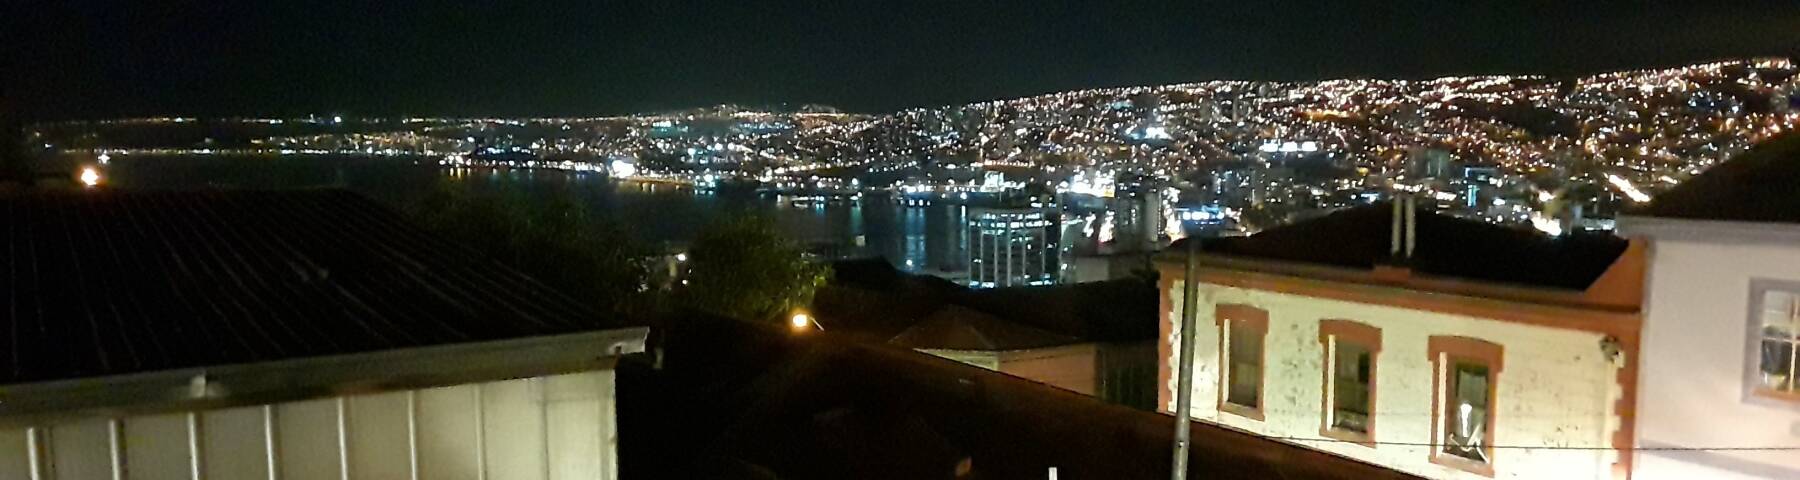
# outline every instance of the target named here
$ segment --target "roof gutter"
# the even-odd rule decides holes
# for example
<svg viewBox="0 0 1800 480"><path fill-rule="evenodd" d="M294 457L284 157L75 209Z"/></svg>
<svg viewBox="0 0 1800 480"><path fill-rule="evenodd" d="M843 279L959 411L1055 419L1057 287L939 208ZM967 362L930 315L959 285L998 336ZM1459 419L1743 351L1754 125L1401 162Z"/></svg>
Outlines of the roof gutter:
<svg viewBox="0 0 1800 480"><path fill-rule="evenodd" d="M192 411L434 387L606 369L611 369L621 355L644 352L649 327L636 327L584 333L404 349L212 367L205 367L0 386L0 428L52 423L66 419L178 411Z"/></svg>
<svg viewBox="0 0 1800 480"><path fill-rule="evenodd" d="M1414 273L1395 279L1382 277L1377 271L1261 258L1202 253L1198 256L1203 271L1231 272L1242 274L1269 275L1323 281L1387 291L1465 297L1469 298L1541 305L1551 307L1634 313L1639 309L1636 305L1610 305L1596 302L1581 291L1505 284L1448 277L1425 276ZM1163 272L1175 271L1172 264L1176 257L1167 256L1159 258L1165 265Z"/></svg>

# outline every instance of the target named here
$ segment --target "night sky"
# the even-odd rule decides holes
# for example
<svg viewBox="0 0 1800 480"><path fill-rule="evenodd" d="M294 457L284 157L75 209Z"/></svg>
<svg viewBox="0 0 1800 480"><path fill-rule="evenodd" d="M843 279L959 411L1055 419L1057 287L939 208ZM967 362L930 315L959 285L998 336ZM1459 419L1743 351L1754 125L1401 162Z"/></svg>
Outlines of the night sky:
<svg viewBox="0 0 1800 480"><path fill-rule="evenodd" d="M396 0L328 1L130 1L108 2L13 0L0 9L0 108L34 119L161 115L288 115L305 113L503 115L615 114L732 102L753 105L821 103L864 112L1027 95L1075 88L1170 83L1215 79L1312 79L1351 76L1406 77L1489 72L1577 73L1753 55L1790 55L1800 51L1800 2L1654 2L1556 1L1191 1L1169 6L1114 1L1067 4L1039 1L825 1L784 4L744 0L702 2L562 1L457 2Z"/></svg>

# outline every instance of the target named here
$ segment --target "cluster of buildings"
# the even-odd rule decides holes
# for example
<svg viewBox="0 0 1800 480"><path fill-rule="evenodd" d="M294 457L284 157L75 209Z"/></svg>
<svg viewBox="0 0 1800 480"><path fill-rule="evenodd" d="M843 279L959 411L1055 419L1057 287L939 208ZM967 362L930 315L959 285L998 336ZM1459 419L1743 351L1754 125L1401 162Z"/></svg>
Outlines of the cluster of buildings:
<svg viewBox="0 0 1800 480"><path fill-rule="evenodd" d="M1160 405L1166 412L1176 409L1181 374L1191 374L1190 411L1194 418L1378 464L1428 478L1794 478L1800 475L1800 411L1794 378L1800 303L1799 209L1791 189L1800 172L1800 136L1770 141L1671 190L1620 218L1619 233L1549 236L1423 211L1412 198L1352 209L1245 237L1201 241L1190 258L1181 242L1161 262ZM1182 352L1183 335L1192 335L1192 352Z"/></svg>
<svg viewBox="0 0 1800 480"><path fill-rule="evenodd" d="M966 291L923 286L917 298L845 293L846 312L816 326L874 315L874 307L906 312L878 336L880 342L1097 396L1149 401L1127 386L1149 383L1156 410L1200 419L1216 453L1247 445L1283 453L1237 466L1253 472L1371 472L1428 478L1800 478L1800 212L1800 136L1775 137L1795 125L1796 66L1787 60L1749 60L1561 79L1517 76L1458 77L1422 81L1226 82L1084 91L867 117L811 108L781 115L726 107L656 116L590 119L408 119L400 130L273 137L205 151L423 155L535 168L589 168L697 183L735 177L807 188L911 187L907 194L1003 194L1014 188L986 174L1005 169L1018 186L1062 185L1070 196L1029 206L970 207L958 226L969 287L1044 287L1069 280L1068 251L1087 239L1142 253L1178 239L1157 261L1154 349L1099 332L1108 322L1058 321L1056 308L1104 308L1127 297L993 297L987 305L1049 308L1036 325L1021 326L975 308ZM133 193L90 191L43 194L5 193L5 338L13 353L0 361L0 478L484 478L529 471L520 478L616 478L619 436L615 368L621 357L646 350L649 329L603 320L587 306L415 228L370 201L337 191ZM958 397L977 382L1026 405L1041 392L928 363L896 369L844 366L893 374L997 416L1019 412ZM948 444L941 411L895 420L844 407L802 416L830 428L861 422ZM1130 415L1064 399L1020 412L1066 411L1123 419ZM1067 203L1110 202L1091 234ZM786 380L764 376L742 395L773 395ZM197 122L174 118L101 125L108 128ZM772 419L785 406L750 397ZM782 371L797 377L822 370L803 363ZM302 122L326 128L347 123L336 117ZM52 131L29 139L55 149ZM972 455L941 470L965 472Z"/></svg>
<svg viewBox="0 0 1800 480"><path fill-rule="evenodd" d="M845 341L838 330L800 333L691 314L661 324L657 341L634 319L610 318L474 251L420 228L374 201L342 190L115 191L104 186L63 188L1 184L0 274L0 341L9 353L0 357L0 478L42 480L129 479L429 479L798 478L1035 478L1040 476L1158 478L1164 475L1169 417L1106 403L1026 380L884 346ZM931 350L1005 373L1057 375L1057 385L1148 408L1154 372L1149 360L1148 335L1130 335L1136 346L1106 345L1060 333L998 325L972 310L908 300L892 307L929 306L943 311L896 334L890 346ZM1397 471L1210 426L1196 426L1191 437L1213 445L1192 454L1195 467L1233 476L1300 478L1409 478ZM1028 300L1051 318L1076 306L1117 312L1115 305L1063 296Z"/></svg>

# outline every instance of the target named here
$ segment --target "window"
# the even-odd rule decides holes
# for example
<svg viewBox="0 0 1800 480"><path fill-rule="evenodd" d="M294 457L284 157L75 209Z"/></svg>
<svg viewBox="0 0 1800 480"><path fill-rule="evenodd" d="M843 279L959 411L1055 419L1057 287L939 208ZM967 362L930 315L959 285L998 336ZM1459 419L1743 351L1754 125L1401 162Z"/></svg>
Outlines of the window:
<svg viewBox="0 0 1800 480"><path fill-rule="evenodd" d="M1366 434L1370 411L1370 404L1369 400L1372 374L1371 352L1364 347L1354 344L1345 343L1334 345L1332 376L1333 374L1332 428Z"/></svg>
<svg viewBox="0 0 1800 480"><path fill-rule="evenodd" d="M1796 360L1800 353L1800 292L1772 290L1763 290L1761 294L1761 304L1756 315L1758 329L1758 364L1755 391L1773 396L1800 399L1800 381L1795 378L1800 371Z"/></svg>
<svg viewBox="0 0 1800 480"><path fill-rule="evenodd" d="M1245 305L1225 304L1217 306L1216 319L1221 329L1221 362L1222 366L1219 405L1220 411L1258 420L1263 420L1263 408L1265 351L1264 344L1267 328L1267 311Z"/></svg>
<svg viewBox="0 0 1800 480"><path fill-rule="evenodd" d="M1493 450L1498 376L1502 369L1503 351L1500 345L1473 338L1449 336L1432 336L1429 341L1429 352L1436 374L1434 381L1433 450L1431 456L1433 462L1492 477Z"/></svg>
<svg viewBox="0 0 1800 480"><path fill-rule="evenodd" d="M1242 323L1229 326L1229 384L1226 401L1231 404L1253 408L1260 408L1260 396L1262 372L1262 333L1245 327Z"/></svg>
<svg viewBox="0 0 1800 480"><path fill-rule="evenodd" d="M1321 432L1324 437L1359 442L1373 447L1376 361L1381 347L1380 329L1348 320L1320 320L1320 340L1324 348L1323 414Z"/></svg>
<svg viewBox="0 0 1800 480"><path fill-rule="evenodd" d="M1453 361L1448 377L1448 401L1446 405L1443 452L1479 462L1488 462L1483 439L1486 432L1486 420L1489 416L1488 398L1491 386L1489 371L1486 365L1478 362Z"/></svg>

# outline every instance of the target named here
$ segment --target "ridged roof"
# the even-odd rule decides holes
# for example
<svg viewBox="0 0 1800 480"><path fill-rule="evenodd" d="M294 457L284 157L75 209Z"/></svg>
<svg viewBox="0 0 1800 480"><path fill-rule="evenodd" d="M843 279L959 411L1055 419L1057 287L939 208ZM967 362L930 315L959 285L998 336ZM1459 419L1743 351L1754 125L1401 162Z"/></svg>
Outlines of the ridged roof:
<svg viewBox="0 0 1800 480"><path fill-rule="evenodd" d="M529 278L416 227L392 211L356 194L337 190L118 193L93 191L0 195L0 317L0 384L6 384L273 360L573 332L607 327L596 310L553 292Z"/></svg>

